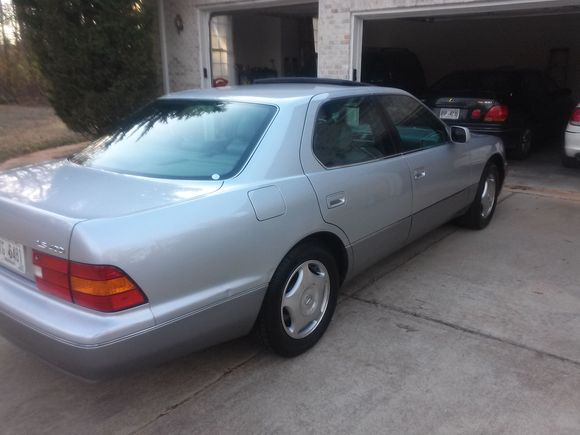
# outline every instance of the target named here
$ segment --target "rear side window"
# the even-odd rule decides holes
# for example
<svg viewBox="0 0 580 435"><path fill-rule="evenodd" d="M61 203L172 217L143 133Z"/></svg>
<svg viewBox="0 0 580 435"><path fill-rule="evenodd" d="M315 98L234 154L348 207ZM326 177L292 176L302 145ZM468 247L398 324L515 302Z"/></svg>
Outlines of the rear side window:
<svg viewBox="0 0 580 435"><path fill-rule="evenodd" d="M431 111L427 109L414 99L405 95L386 95L378 97L381 104L387 113L393 123L400 138L401 150L405 152L434 147L446 143L448 139L446 130L442 123L435 117Z"/></svg>
<svg viewBox="0 0 580 435"><path fill-rule="evenodd" d="M319 110L314 131L313 144L313 152L320 162L327 168L355 164L380 159L395 154L395 149L387 130L380 109L374 99L367 97L355 97L334 100L324 103Z"/></svg>
<svg viewBox="0 0 580 435"><path fill-rule="evenodd" d="M233 176L240 170L254 149L276 111L275 107L270 105L234 102L190 100L159 100L136 114L113 134L97 142L72 158L73 163L123 173L159 178L210 180L218 180Z"/></svg>

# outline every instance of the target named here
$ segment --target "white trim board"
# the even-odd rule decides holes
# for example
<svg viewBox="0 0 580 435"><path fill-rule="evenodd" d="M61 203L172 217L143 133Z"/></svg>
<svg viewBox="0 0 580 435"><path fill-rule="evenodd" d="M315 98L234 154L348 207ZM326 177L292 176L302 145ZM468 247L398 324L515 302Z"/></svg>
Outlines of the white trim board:
<svg viewBox="0 0 580 435"><path fill-rule="evenodd" d="M468 3L461 3L430 5L407 7L394 7L382 9L370 10L352 10L351 15L367 20L371 19L375 20L406 17L431 17L455 15L470 14L483 14L492 12L497 13L522 10L535 10L559 8L574 7L580 6L578 0L498 0L496 1L479 1Z"/></svg>
<svg viewBox="0 0 580 435"><path fill-rule="evenodd" d="M417 18L450 17L469 14L474 15L484 14L492 12L497 13L494 18L502 17L501 12L528 11L535 11L540 14L543 9L548 9L552 14L556 8L575 8L579 8L579 0L503 0L499 1L479 1L471 3L461 3L430 5L407 7L394 7L383 9L356 11L351 11L351 53L349 65L350 69L350 78L353 79L353 70L357 69L357 81L360 81L363 32L364 22L368 20L380 20L413 17Z"/></svg>

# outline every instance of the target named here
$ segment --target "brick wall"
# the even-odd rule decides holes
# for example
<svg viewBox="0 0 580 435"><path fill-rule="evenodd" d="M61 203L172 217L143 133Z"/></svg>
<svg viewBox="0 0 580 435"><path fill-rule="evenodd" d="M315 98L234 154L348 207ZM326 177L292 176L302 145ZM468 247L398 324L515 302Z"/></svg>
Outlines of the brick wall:
<svg viewBox="0 0 580 435"><path fill-rule="evenodd" d="M197 9L192 0L164 0L165 27L167 55L169 74L169 85L170 91L176 91L180 90L200 87L201 83L201 77L199 65L199 38ZM179 33L176 28L175 21L177 14L181 17L183 24L183 30Z"/></svg>
<svg viewBox="0 0 580 435"><path fill-rule="evenodd" d="M351 22L352 12L360 12L389 9L420 7L435 5L476 3L485 4L487 0L319 0L318 63L318 76L346 79L350 78L350 62ZM198 21L198 8L216 5L220 7L240 8L240 5L247 7L250 1L196 0L164 0L167 46L170 82L170 89L173 91L201 86L201 77L199 64L200 48ZM179 35L175 28L174 20L177 13L182 17L184 29ZM264 2L256 0L255 4L258 9Z"/></svg>

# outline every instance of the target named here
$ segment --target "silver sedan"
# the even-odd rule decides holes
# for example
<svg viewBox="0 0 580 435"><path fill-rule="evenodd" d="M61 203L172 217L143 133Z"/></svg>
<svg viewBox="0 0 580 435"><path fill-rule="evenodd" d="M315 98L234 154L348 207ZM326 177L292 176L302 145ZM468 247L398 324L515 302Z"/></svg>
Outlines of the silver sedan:
<svg viewBox="0 0 580 435"><path fill-rule="evenodd" d="M335 309L339 287L347 280L404 245L451 219L471 228L482 229L491 221L505 174L504 150L499 138L471 135L466 128L445 126L424 105L404 91L323 80L298 83L277 83L177 93L163 97L128 119L116 132L99 140L70 159L20 168L0 174L0 328L5 336L61 368L86 378L98 378L139 365L155 363L255 331L275 353L294 357L312 347L326 331Z"/></svg>

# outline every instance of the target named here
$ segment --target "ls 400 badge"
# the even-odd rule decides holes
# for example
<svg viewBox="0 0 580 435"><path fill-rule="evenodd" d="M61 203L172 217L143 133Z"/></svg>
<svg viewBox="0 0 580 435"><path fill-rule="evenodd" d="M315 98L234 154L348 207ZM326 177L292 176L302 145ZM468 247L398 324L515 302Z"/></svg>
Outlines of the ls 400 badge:
<svg viewBox="0 0 580 435"><path fill-rule="evenodd" d="M43 241L38 240L35 242L37 247L54 252L60 254L64 254L66 250L62 247L56 245L52 245L48 243Z"/></svg>

